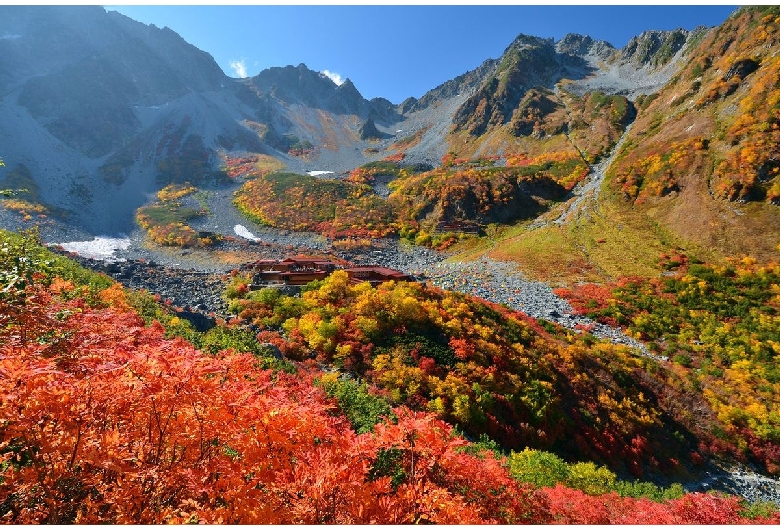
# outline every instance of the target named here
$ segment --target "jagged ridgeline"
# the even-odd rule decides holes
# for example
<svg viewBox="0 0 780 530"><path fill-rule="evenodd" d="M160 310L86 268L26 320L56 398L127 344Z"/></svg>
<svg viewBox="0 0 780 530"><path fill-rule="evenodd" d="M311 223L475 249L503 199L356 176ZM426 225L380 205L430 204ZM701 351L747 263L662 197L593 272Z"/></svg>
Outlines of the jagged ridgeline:
<svg viewBox="0 0 780 530"><path fill-rule="evenodd" d="M227 78L208 54L190 45L169 29L148 26L96 6L58 7L3 7L0 78L4 104L0 124L9 139L3 150L7 167L1 178L24 174L35 192L5 207L38 224L65 222L90 229L132 229L137 210L166 185L232 186L279 169L300 175L323 170L347 184L323 184L351 194L345 226L331 220L345 212L320 211L304 222L285 222L289 227L342 235L361 228L348 219L368 215L365 234L403 234L427 244L439 233L479 232L486 224L511 224L540 217L556 208L579 182L605 181L600 210L636 231L636 236L663 247L670 242L717 257L748 252L767 259L775 254L778 237L777 86L777 14L773 7L740 8L719 28L644 32L621 49L583 35L568 35L559 41L520 34L499 56L417 98L394 104L382 97L367 101L349 79L340 85L303 65L270 68L247 80ZM242 210L276 227L286 224L272 218L278 197L257 193L262 184L253 182L241 191ZM349 187L348 175L367 166L374 174L370 189ZM397 166L380 174L372 164L394 162ZM586 236L588 261L599 257ZM508 246L506 258L523 259Z"/></svg>

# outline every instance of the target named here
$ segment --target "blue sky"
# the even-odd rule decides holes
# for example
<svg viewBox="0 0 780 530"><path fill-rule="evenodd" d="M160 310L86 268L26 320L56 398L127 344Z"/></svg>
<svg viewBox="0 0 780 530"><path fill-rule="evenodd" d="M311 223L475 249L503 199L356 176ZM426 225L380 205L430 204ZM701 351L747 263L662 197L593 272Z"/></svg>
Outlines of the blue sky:
<svg viewBox="0 0 780 530"><path fill-rule="evenodd" d="M437 5L330 6L326 5L239 5L217 6L195 5L133 5L129 6L105 6L107 10L115 10L143 23L169 27L190 43L211 54L226 74L233 77L252 76L269 67L305 64L312 70L330 72L335 80L349 78L365 98L384 97L397 104L409 96L418 97L442 83L479 66L486 59L499 57L516 36L521 33L558 40L568 33L580 33L622 48L631 37L652 29L693 28L700 25L715 26L723 22L737 7L722 5L652 5L630 6L604 5L495 5L491 6Z"/></svg>

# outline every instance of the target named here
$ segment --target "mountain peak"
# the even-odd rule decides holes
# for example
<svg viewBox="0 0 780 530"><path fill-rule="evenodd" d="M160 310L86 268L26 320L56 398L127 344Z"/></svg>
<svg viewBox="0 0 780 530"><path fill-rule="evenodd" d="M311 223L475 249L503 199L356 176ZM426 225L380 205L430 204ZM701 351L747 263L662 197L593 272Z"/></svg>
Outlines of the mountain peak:
<svg viewBox="0 0 780 530"><path fill-rule="evenodd" d="M556 50L560 53L569 54L579 56L585 56L590 54L605 55L611 53L616 49L609 43L602 40L597 41L589 36L573 33L569 33L556 43Z"/></svg>
<svg viewBox="0 0 780 530"><path fill-rule="evenodd" d="M353 91L357 91L357 89L353 83L349 78L347 78L338 86L337 90L350 91L355 90Z"/></svg>
<svg viewBox="0 0 780 530"><path fill-rule="evenodd" d="M519 49L535 48L552 47L554 44L554 38L547 38L532 36L524 34L519 34L514 40L506 49L504 53L505 55L511 51Z"/></svg>
<svg viewBox="0 0 780 530"><path fill-rule="evenodd" d="M622 59L637 65L646 65L652 62L654 66L665 64L685 45L690 32L681 28L673 30L654 30L646 31L637 36L632 38L620 52Z"/></svg>

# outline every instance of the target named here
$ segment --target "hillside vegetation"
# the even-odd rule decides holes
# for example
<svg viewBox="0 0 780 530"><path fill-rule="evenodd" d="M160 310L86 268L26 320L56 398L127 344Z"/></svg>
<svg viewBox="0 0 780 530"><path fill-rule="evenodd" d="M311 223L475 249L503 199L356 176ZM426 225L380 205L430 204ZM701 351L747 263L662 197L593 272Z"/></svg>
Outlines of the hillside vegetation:
<svg viewBox="0 0 780 530"><path fill-rule="evenodd" d="M642 100L636 121L617 159L608 172L610 190L616 193L611 200L621 200L634 204L628 214L648 215L672 233L720 256L751 255L761 260L776 259L776 246L780 239L778 210L775 206L779 172L778 165L780 93L777 51L780 41L780 14L775 7L742 8L701 41L690 54L690 61L660 93Z"/></svg>
<svg viewBox="0 0 780 530"><path fill-rule="evenodd" d="M172 523L460 523L778 523L778 513L761 506L748 507L735 497L682 493L679 488L659 489L647 484L618 481L609 471L591 464L568 465L548 453L528 451L502 456L491 443L470 444L434 414L417 410L422 403L389 408L381 387L374 391L320 372L311 362L282 365L265 350L243 349L241 328L221 326L203 336L188 329L142 293L130 293L103 276L90 273L36 245L34 237L2 232L0 386L6 398L0 405L0 496L4 520L11 523L124 523L147 524ZM372 303L441 319L450 310L479 312L474 318L494 318L498 309L445 293L422 294L414 284L386 285L384 292L365 287L348 288L339 274L310 289L297 305L300 316L290 319L290 353L305 340L328 352L328 327L305 313L308 304L337 313L351 292L361 304ZM479 363L469 350L472 340L497 341L495 353L521 368L522 358L508 354L540 341L543 332L519 315L504 315L516 335L504 340L478 329L455 332L463 341L451 344L456 358ZM400 369L405 361L398 357L432 352L447 367L447 359L411 342L429 343L407 335L376 358ZM544 383L529 386L525 411L544 412ZM554 363L543 367L525 366L522 372L547 378ZM351 333L373 330L367 319ZM296 304L282 301L278 306L296 313ZM181 337L188 335L203 346L200 350ZM376 367L388 382L397 376ZM426 369L436 371L436 359L428 359ZM565 362L576 362L576 344ZM337 347L345 362L353 353ZM458 389L458 377L443 386ZM389 388L409 390L393 382ZM556 475L542 471L552 465Z"/></svg>
<svg viewBox="0 0 780 530"><path fill-rule="evenodd" d="M391 161L367 164L352 171L348 178L342 180L279 172L261 175L246 182L236 194L235 204L246 216L259 223L285 229L316 232L333 237L381 237L389 235L400 235L421 244L432 245L434 232L445 232L483 225L532 218L558 200L588 173L587 167L580 158L557 154L549 154L531 158L523 154L511 156L503 166L496 166L493 159L464 160L451 155L445 156L441 168L420 172ZM391 194L385 201L371 187L377 178L389 178Z"/></svg>
<svg viewBox="0 0 780 530"><path fill-rule="evenodd" d="M513 145L522 145L526 152L559 149L569 140L589 164L605 158L623 133L624 142L605 172L606 177L598 192L576 209L565 224L550 223L561 210L556 208L536 222L504 229L484 249L494 258L519 262L521 269L535 278L572 285L579 281L613 281L623 275L653 276L659 271L656 255L680 249L705 261L721 263L728 257L752 256L762 262L777 260L780 237L780 211L776 205L775 189L778 172L778 87L777 56L780 21L775 7L740 8L720 27L706 33L697 33L681 51L686 58L667 84L657 93L640 95L633 103L597 92L586 92L578 97L578 81L562 80L556 93L530 90L520 99L514 117L523 112L535 118L525 137L510 121L495 120L488 128L452 134L449 144L467 154L476 148L485 152L506 152ZM632 121L630 130L624 133L625 126Z"/></svg>
<svg viewBox="0 0 780 530"><path fill-rule="evenodd" d="M688 263L686 255L665 256L664 266L675 270L675 274L652 279L626 278L616 284L600 285L585 284L559 293L569 297L580 311L600 320L625 327L636 336L648 342L654 350L672 359L670 378L676 379L683 388L701 395L720 424L711 426L718 434L718 444L735 446L746 457L761 461L772 474L780 471L780 373L776 364L780 350L780 297L780 268L775 264L760 266L749 257L722 267Z"/></svg>
<svg viewBox="0 0 780 530"><path fill-rule="evenodd" d="M239 210L258 223L281 228L303 231L315 231L335 237L342 236L364 236L381 237L393 232L391 208L371 190L371 186L290 173L274 172L249 181L236 193L235 203Z"/></svg>
<svg viewBox="0 0 780 530"><path fill-rule="evenodd" d="M174 34L94 9L63 9L13 8L4 23L32 24L28 48L4 42L14 65L0 81L17 87L1 99L11 152L0 164L1 219L54 230L74 219L93 227L129 211L154 244L171 247L202 247L209 260L222 239L227 252L256 259L299 246L300 232L316 232L320 256L332 251L350 259L429 273L445 261L477 260L469 271L441 270L446 285L510 303L504 294L546 296L525 279L540 280L554 303L514 304L545 321L480 298L419 282L353 283L343 270L299 289L258 288L244 268L223 276L226 316L207 315L211 329L201 332L150 293L132 291L43 247L39 231L0 234L0 519L11 524L409 524L779 524L780 504L752 503L714 491L690 494L680 485L718 466L738 463L776 479L780 471L780 7L741 7L718 28L643 32L621 50L576 34L559 41L519 35L501 57L402 105L364 99L350 81L339 85L304 65L272 68L244 81L226 78L210 57ZM269 238L244 243L234 238L240 216L268 227ZM47 26L62 48L40 66L35 50L51 48ZM566 313L548 285L590 321ZM485 281L490 264L505 268L494 284ZM116 70L96 92L84 87ZM184 263L191 249L166 253Z"/></svg>
<svg viewBox="0 0 780 530"><path fill-rule="evenodd" d="M136 221L143 229L147 231L152 241L161 245L169 246L188 247L199 246L206 247L213 244L220 238L213 234L201 234L186 223L191 220L208 214L208 209L202 206L198 208L183 206L180 200L197 192L197 188L188 183L183 185L169 184L157 193L158 201L151 205L140 208L136 214Z"/></svg>

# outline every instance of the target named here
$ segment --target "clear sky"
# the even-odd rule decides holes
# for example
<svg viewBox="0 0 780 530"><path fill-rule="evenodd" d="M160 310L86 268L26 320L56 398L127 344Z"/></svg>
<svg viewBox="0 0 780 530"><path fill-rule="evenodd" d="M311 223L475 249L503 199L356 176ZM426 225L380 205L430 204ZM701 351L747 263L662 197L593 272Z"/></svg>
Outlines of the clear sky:
<svg viewBox="0 0 780 530"><path fill-rule="evenodd" d="M104 6L144 23L171 28L190 43L211 54L226 74L233 77L253 76L268 67L305 64L312 70L329 72L336 81L349 78L365 98L384 97L397 104L410 96L418 97L442 83L477 67L486 59L498 58L519 33L558 40L568 33L577 33L608 42L618 48L625 46L630 38L648 30L692 29L700 25L715 26L721 24L737 7L724 5L642 5L638 6L592 5L385 5L381 6L279 5L133 5L129 6Z"/></svg>

